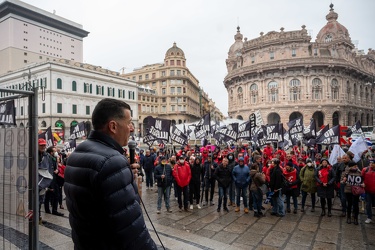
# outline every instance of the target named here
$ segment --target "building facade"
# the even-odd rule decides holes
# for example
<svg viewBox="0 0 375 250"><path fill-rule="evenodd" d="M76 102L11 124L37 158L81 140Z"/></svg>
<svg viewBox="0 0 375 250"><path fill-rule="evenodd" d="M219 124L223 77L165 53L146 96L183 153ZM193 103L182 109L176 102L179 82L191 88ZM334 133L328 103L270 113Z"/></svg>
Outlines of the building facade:
<svg viewBox="0 0 375 250"><path fill-rule="evenodd" d="M171 120L173 124L191 123L197 121L206 113L211 112L219 118L223 118L221 114L215 106L215 104L201 88L198 80L190 71L186 64L186 60L184 52L174 43L172 47L167 50L163 63L158 63L144 66L135 70L131 73L123 74L122 77L135 81L139 84L138 95L138 106L139 114L138 118L139 124L139 129L138 133L142 135L146 133L145 126L147 123L147 117L150 116Z"/></svg>
<svg viewBox="0 0 375 250"><path fill-rule="evenodd" d="M235 37L235 42L230 48L226 62L228 73L224 80L228 93L228 112L230 117L240 119L248 119L251 114L259 110L264 123L273 124L280 122L285 123L302 115L306 125L310 118L314 118L318 126L325 124L351 126L359 119L363 125L372 126L374 117L375 65L375 51L370 48L367 54L357 50L351 40L348 30L337 21L338 16L331 3L329 12L326 17L327 23L320 31L313 43L304 25L301 30L286 31L282 27L279 32L272 31L265 34L260 32L260 37L251 40L243 39L239 26Z"/></svg>
<svg viewBox="0 0 375 250"><path fill-rule="evenodd" d="M70 127L83 121L86 122L86 127L87 131L91 130L91 115L97 103L104 98L108 98L121 99L131 106L134 124L137 125L138 109L137 101L138 93L138 88L135 82L125 79L117 72L110 71L97 66L61 59L55 61L40 63L0 76L0 88L5 88L19 90L25 90L28 84L36 86L45 86L45 88L40 88L38 93L38 125L40 130L44 130L50 126L63 140L67 140L70 135ZM28 101L24 98L15 99L17 127L28 126ZM11 95L1 92L0 97L5 97Z"/></svg>
<svg viewBox="0 0 375 250"><path fill-rule="evenodd" d="M6 0L0 4L0 66L0 75L26 66L31 63L40 62L55 59L67 59L72 61L83 62L83 38L87 36L89 32L83 30L82 25L76 23L18 0Z"/></svg>

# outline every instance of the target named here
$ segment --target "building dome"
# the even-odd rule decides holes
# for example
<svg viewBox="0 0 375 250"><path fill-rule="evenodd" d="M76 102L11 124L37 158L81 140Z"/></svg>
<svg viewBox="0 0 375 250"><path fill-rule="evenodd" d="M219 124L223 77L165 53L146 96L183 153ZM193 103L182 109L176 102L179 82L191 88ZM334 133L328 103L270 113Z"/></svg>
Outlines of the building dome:
<svg viewBox="0 0 375 250"><path fill-rule="evenodd" d="M176 42L174 42L172 47L166 51L165 58L175 57L179 57L185 59L185 56L183 50L178 47L177 48Z"/></svg>
<svg viewBox="0 0 375 250"><path fill-rule="evenodd" d="M319 32L317 36L316 42L321 43L328 43L332 42L343 41L343 40L351 44L352 45L350 36L348 31L346 27L341 24L337 21L338 17L338 13L334 12L333 5L332 3L330 6L330 12L326 15L327 23Z"/></svg>
<svg viewBox="0 0 375 250"><path fill-rule="evenodd" d="M229 52L229 54L233 55L234 54L238 51L242 49L243 47L243 43L242 38L243 40L243 36L240 32L240 28L238 25L237 30L237 32L235 36L234 35L235 43L230 47Z"/></svg>

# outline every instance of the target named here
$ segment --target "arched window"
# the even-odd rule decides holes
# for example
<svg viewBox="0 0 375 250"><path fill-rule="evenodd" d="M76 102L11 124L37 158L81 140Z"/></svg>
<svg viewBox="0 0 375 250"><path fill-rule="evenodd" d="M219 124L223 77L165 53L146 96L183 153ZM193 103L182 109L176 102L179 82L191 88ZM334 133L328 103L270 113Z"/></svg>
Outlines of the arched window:
<svg viewBox="0 0 375 250"><path fill-rule="evenodd" d="M62 81L59 77L57 80L57 89L62 89Z"/></svg>
<svg viewBox="0 0 375 250"><path fill-rule="evenodd" d="M44 128L46 127L46 122L44 121L41 122L41 127Z"/></svg>
<svg viewBox="0 0 375 250"><path fill-rule="evenodd" d="M242 94L243 92L243 91L242 87L238 87L237 92L238 94Z"/></svg>
<svg viewBox="0 0 375 250"><path fill-rule="evenodd" d="M338 100L339 98L339 84L337 79L332 79L331 84L331 91L332 99L334 100Z"/></svg>
<svg viewBox="0 0 375 250"><path fill-rule="evenodd" d="M315 100L320 100L322 97L322 81L318 78L314 78L312 81L312 99Z"/></svg>
<svg viewBox="0 0 375 250"><path fill-rule="evenodd" d="M72 91L77 91L77 85L76 81L72 81Z"/></svg>
<svg viewBox="0 0 375 250"><path fill-rule="evenodd" d="M251 85L250 88L250 99L252 104L253 104L257 103L258 95L258 88L257 83L256 85L255 83Z"/></svg>
<svg viewBox="0 0 375 250"><path fill-rule="evenodd" d="M268 83L268 92L269 100L267 101L272 102L277 102L278 100L278 83L274 81Z"/></svg>
<svg viewBox="0 0 375 250"><path fill-rule="evenodd" d="M290 96L290 101L295 101L300 100L300 94L301 90L300 85L301 85L299 80L297 79L292 79L289 84Z"/></svg>

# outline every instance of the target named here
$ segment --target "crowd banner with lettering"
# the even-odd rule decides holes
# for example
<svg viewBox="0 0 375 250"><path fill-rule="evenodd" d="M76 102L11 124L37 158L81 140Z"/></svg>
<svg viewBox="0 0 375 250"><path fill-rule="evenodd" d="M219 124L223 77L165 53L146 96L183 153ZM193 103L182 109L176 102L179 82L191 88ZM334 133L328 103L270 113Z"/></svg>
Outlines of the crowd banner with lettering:
<svg viewBox="0 0 375 250"><path fill-rule="evenodd" d="M74 140L70 140L64 143L63 151L68 152L73 152L75 150L76 146L76 139L72 139Z"/></svg>
<svg viewBox="0 0 375 250"><path fill-rule="evenodd" d="M51 126L49 126L46 130L46 131L39 134L38 135L38 139L40 139L41 138L46 140L46 148L48 148L52 146L54 146L53 140L53 136Z"/></svg>
<svg viewBox="0 0 375 250"><path fill-rule="evenodd" d="M156 138L155 138L150 134L146 134L143 138L143 143L148 144L146 145L151 146L154 142L155 140L156 142Z"/></svg>
<svg viewBox="0 0 375 250"><path fill-rule="evenodd" d="M218 130L218 133L224 136L224 140L227 145L230 140L232 143L237 141L238 127L238 123L232 123L225 126Z"/></svg>
<svg viewBox="0 0 375 250"><path fill-rule="evenodd" d="M84 121L77 124L78 125L72 126L70 128L70 135L69 139L73 140L74 139L80 138L84 136L85 136L85 123Z"/></svg>
<svg viewBox="0 0 375 250"><path fill-rule="evenodd" d="M147 120L148 120L148 123L146 129L150 135L155 139L153 140L161 140L166 143L167 142L169 142L171 120L156 118L149 116Z"/></svg>
<svg viewBox="0 0 375 250"><path fill-rule="evenodd" d="M349 127L348 128L347 132L346 133L346 137L350 137L354 131L355 132L362 133L362 129L360 121L358 120L353 126Z"/></svg>
<svg viewBox="0 0 375 250"><path fill-rule="evenodd" d="M211 124L210 113L204 115L201 119L195 126L195 137L196 139L200 139L204 138L210 134L211 134Z"/></svg>
<svg viewBox="0 0 375 250"><path fill-rule="evenodd" d="M303 134L303 136L304 142L309 141L311 139L315 139L316 137L316 124L314 119L312 117L309 125L304 127Z"/></svg>
<svg viewBox="0 0 375 250"><path fill-rule="evenodd" d="M277 124L266 125L267 133L266 141L269 142L278 142L279 140L280 134L282 134L282 130L280 130L280 126L278 122Z"/></svg>
<svg viewBox="0 0 375 250"><path fill-rule="evenodd" d="M251 128L251 122L250 120L240 124L238 128L238 132L237 139L239 139L250 140L251 138L250 134Z"/></svg>
<svg viewBox="0 0 375 250"><path fill-rule="evenodd" d="M260 126L264 125L263 120L260 113L260 110L256 110L258 111L255 111L256 121L256 125L259 126Z"/></svg>
<svg viewBox="0 0 375 250"><path fill-rule="evenodd" d="M323 131L318 138L317 138L315 143L317 144L328 145L335 144L339 144L340 140L339 141L340 137L339 125L337 125L327 130L323 133ZM326 127L328 127L327 125Z"/></svg>
<svg viewBox="0 0 375 250"><path fill-rule="evenodd" d="M298 142L301 141L301 140L303 136L303 117L299 117L287 123L287 124L289 128L289 134L290 140L291 140L293 145L297 145Z"/></svg>
<svg viewBox="0 0 375 250"><path fill-rule="evenodd" d="M13 100L8 100L10 101L2 102L0 104L0 125L16 125L16 121L15 116L16 116L15 109L15 101Z"/></svg>
<svg viewBox="0 0 375 250"><path fill-rule="evenodd" d="M185 134L174 125L173 125L171 129L171 133L170 134L171 140L181 145L188 145L188 138L186 134Z"/></svg>
<svg viewBox="0 0 375 250"><path fill-rule="evenodd" d="M279 143L279 146L285 150L285 151L289 149L289 148L293 146L293 144L290 138L290 137L289 133L284 131L284 135L283 137L284 141Z"/></svg>

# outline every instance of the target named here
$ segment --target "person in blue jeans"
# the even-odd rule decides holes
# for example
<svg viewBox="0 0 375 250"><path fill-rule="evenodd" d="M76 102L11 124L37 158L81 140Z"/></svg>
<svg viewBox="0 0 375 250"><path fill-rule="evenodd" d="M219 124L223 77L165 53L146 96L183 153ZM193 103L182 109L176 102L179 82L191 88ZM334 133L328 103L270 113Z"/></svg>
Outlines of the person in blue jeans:
<svg viewBox="0 0 375 250"><path fill-rule="evenodd" d="M283 172L280 165L280 160L276 158L273 158L271 162L272 167L270 173L270 185L271 192L275 193L272 195L273 205L271 215L275 215L276 216L281 217L285 216L284 205L283 192L282 194L283 184L283 178L284 180Z"/></svg>
<svg viewBox="0 0 375 250"><path fill-rule="evenodd" d="M160 159L160 162L155 169L155 178L157 182L158 190L157 212L159 215L161 211L162 199L164 197L165 204L167 211L168 212L172 212L170 208L170 190L172 182L172 168L170 164L168 164L166 159L163 155Z"/></svg>
<svg viewBox="0 0 375 250"><path fill-rule="evenodd" d="M250 181L250 170L248 166L244 164L244 159L245 158L241 157L238 160L238 165L235 166L232 172L232 176L236 186L236 195L237 193L236 202L237 208L236 206L235 212L239 212L240 210L240 198L242 195L244 206L244 212L247 213L249 212L248 204L247 191Z"/></svg>

